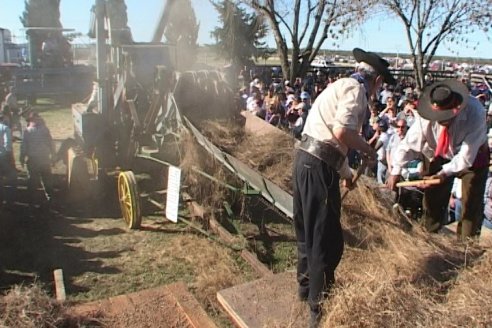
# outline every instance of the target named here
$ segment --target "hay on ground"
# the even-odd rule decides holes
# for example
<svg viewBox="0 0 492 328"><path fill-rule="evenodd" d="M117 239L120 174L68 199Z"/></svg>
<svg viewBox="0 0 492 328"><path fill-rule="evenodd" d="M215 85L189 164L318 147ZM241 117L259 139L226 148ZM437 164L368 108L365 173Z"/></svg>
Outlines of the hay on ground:
<svg viewBox="0 0 492 328"><path fill-rule="evenodd" d="M67 308L60 303L53 299L44 291L39 283L35 283L29 286L15 286L4 296L0 298L0 327L6 327L29 328L52 327L100 327L104 326L102 319L97 314L94 318L72 316L69 312Z"/></svg>
<svg viewBox="0 0 492 328"><path fill-rule="evenodd" d="M426 233L417 222L412 222L392 212L393 195L379 186L374 180L363 176L359 181L357 188L349 193L342 206L342 224L344 229L345 249L342 261L337 270L337 283L325 305L324 327L433 327L492 326L492 308L488 304L492 298L490 283L492 279L492 262L489 255L482 257L483 251L475 244L459 244L454 236ZM286 134L286 140L279 140L278 135L258 137L246 134L237 139L237 131L230 134L224 124L206 124L209 139L216 145L228 145L226 151L258 171L287 191L291 191L290 181L293 159L293 140Z"/></svg>

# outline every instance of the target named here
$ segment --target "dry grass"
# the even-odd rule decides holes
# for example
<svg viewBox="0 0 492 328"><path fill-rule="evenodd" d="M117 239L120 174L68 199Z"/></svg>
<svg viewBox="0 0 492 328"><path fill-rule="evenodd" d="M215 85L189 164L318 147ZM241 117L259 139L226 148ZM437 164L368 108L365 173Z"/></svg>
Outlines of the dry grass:
<svg viewBox="0 0 492 328"><path fill-rule="evenodd" d="M337 284L325 305L324 327L457 327L461 326L488 327L492 325L492 309L489 305L492 295L490 284L492 277L492 265L490 255L475 244L460 244L454 236L438 234L432 235L422 230L420 226L392 213L391 209L393 202L391 194L379 188L372 179L362 177L356 189L350 192L343 205L342 220L346 245L343 259L337 271ZM288 191L293 159L292 143L266 137L259 138L246 134L238 141L224 132L230 131L221 124L207 124L209 138L216 144L236 145L235 149L227 146L227 151L274 181Z"/></svg>
<svg viewBox="0 0 492 328"><path fill-rule="evenodd" d="M184 134L181 141L181 145L183 156L180 166L186 179L185 183L190 194L195 198L199 200L200 204L207 206L209 210L214 211L222 208L223 201L227 199L230 200L238 196L224 185L218 182L227 182L230 186L241 188L241 183L239 179L234 177L214 158L193 140L192 136L188 134ZM215 181L200 174L196 170L209 174Z"/></svg>
<svg viewBox="0 0 492 328"><path fill-rule="evenodd" d="M259 137L246 132L236 124L232 122L222 121L207 121L200 125L204 131L204 135L215 145L219 145L222 149L258 171L265 177L278 185L288 192L292 190L291 182L292 166L294 155L294 147L295 139L286 133L285 134L267 135Z"/></svg>
<svg viewBox="0 0 492 328"><path fill-rule="evenodd" d="M182 261L193 267L194 273L194 281L189 285L196 295L201 303L207 305L207 310L215 312L220 312L220 306L216 298L217 291L245 282L241 269L233 259L231 251L208 240L195 236L193 237L181 238L176 240L174 254L175 260ZM194 252L194 250L199 250L199 256Z"/></svg>
<svg viewBox="0 0 492 328"><path fill-rule="evenodd" d="M350 192L343 205L342 218L346 246L342 261L337 271L337 283L325 306L324 327L492 327L492 308L489 303L492 298L492 259L490 253L473 244L459 244L453 236L427 234L417 224L412 225L391 214L392 198L381 191L372 180L363 177L354 191ZM73 284L91 289L88 293L75 295L76 300L95 299L151 287L179 280L185 281L208 312L218 314L220 310L215 297L216 291L244 282L248 278L233 252L215 243L191 234L181 234L183 227L171 228L165 224L155 224L148 227L149 231L138 231L127 234L116 230L109 236L103 236L99 233L80 238L86 250L111 252L119 255L99 259L104 262L100 266L114 269L112 274L102 275L87 269L73 278ZM231 127L224 123L207 123L207 136L223 149L247 163L289 191L293 150L288 141L249 136L236 127ZM237 193L196 173L193 168L197 167L219 180L241 187L241 182L236 179L188 137L183 143L185 157L182 163L187 187L196 198L213 212L221 208L224 200L241 203ZM25 290L17 286L1 301L2 325L9 327L59 327L65 318L62 307L43 293L38 285ZM114 228L114 220L98 219L97 223L87 222L76 223L77 228L89 231ZM295 243L291 243L291 248L295 250Z"/></svg>
<svg viewBox="0 0 492 328"><path fill-rule="evenodd" d="M434 327L489 326L492 322L490 307L479 306L491 298L491 289L486 282L492 278L490 256L486 256L478 261L483 252L477 245L457 243L454 236L438 235L431 235L425 232L416 224L409 228L408 223L390 214L388 200L382 197L370 180L365 180L360 187L350 194L343 208L342 220L346 236L346 248L343 260L337 271L338 283L331 296L325 305L326 316L324 327Z"/></svg>
<svg viewBox="0 0 492 328"><path fill-rule="evenodd" d="M94 318L80 317L75 317L69 314L66 307L49 296L37 282L30 286L16 286L9 291L4 297L0 298L0 327L30 328L57 327L97 327L102 326L102 322L97 314Z"/></svg>

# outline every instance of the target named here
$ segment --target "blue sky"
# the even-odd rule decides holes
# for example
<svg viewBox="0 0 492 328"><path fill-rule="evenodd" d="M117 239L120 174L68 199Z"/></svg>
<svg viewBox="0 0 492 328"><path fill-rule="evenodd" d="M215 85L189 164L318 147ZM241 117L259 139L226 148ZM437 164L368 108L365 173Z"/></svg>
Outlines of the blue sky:
<svg viewBox="0 0 492 328"><path fill-rule="evenodd" d="M399 23L390 19L378 17L371 20L352 32L349 38L340 42L335 49L350 50L356 46L371 51L407 53L408 47L404 32ZM149 41L151 37L165 0L126 0L128 11L129 25L136 41ZM94 0L62 0L60 9L62 25L66 28L72 28L81 33L87 33L90 19L90 9L95 2ZM9 29L17 37L16 42L22 42L24 33L19 18L24 9L24 0L0 0L2 4L0 12L0 27ZM219 25L217 14L208 0L192 0L196 15L200 25L199 37L198 42L202 44L214 42L210 39L210 31ZM458 56L467 57L492 58L492 41L486 39L482 32L471 36L472 43L478 43L477 49L468 49L463 47L441 46L437 55L456 56L454 52L450 52L447 48L459 49ZM335 48L329 39L322 48L331 49ZM268 44L274 45L273 39Z"/></svg>

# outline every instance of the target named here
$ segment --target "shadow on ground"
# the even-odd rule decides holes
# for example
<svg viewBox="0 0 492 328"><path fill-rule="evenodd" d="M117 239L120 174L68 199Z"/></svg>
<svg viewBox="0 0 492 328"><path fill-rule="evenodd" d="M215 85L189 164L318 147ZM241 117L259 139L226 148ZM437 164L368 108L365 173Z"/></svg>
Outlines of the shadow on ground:
<svg viewBox="0 0 492 328"><path fill-rule="evenodd" d="M92 229L95 221L101 218L120 220L116 201L107 199L87 204L72 204L67 202L67 196L62 175L54 175L55 193L52 203L48 205L43 204L43 194L40 190L33 199L27 196L26 178L24 174L20 174L14 203L7 208L2 208L0 218L0 290L9 289L12 285L30 283L36 280L49 285L53 283L53 270L63 267L67 291L76 292L84 291L82 287L75 286L70 278L89 272L105 274L113 274L120 273L119 269L103 264L105 259L118 257L122 251L91 251L84 248L81 239L89 239L101 236L109 236L127 233L123 228L102 227L98 229ZM89 229L83 226L88 223Z"/></svg>

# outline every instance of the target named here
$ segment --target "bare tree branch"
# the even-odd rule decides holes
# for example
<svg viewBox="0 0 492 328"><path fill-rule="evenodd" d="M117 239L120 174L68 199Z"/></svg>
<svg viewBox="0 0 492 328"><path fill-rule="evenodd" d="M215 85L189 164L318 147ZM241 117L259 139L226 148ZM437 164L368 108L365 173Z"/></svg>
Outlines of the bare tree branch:
<svg viewBox="0 0 492 328"><path fill-rule="evenodd" d="M381 7L383 11L394 15L401 20L405 29L410 52L414 66L414 71L418 87L424 88L424 77L434 56L443 42L453 42L457 48L462 47L473 27L478 27L486 30L491 21L492 13L492 6L486 6L479 0L382 0L374 5Z"/></svg>

